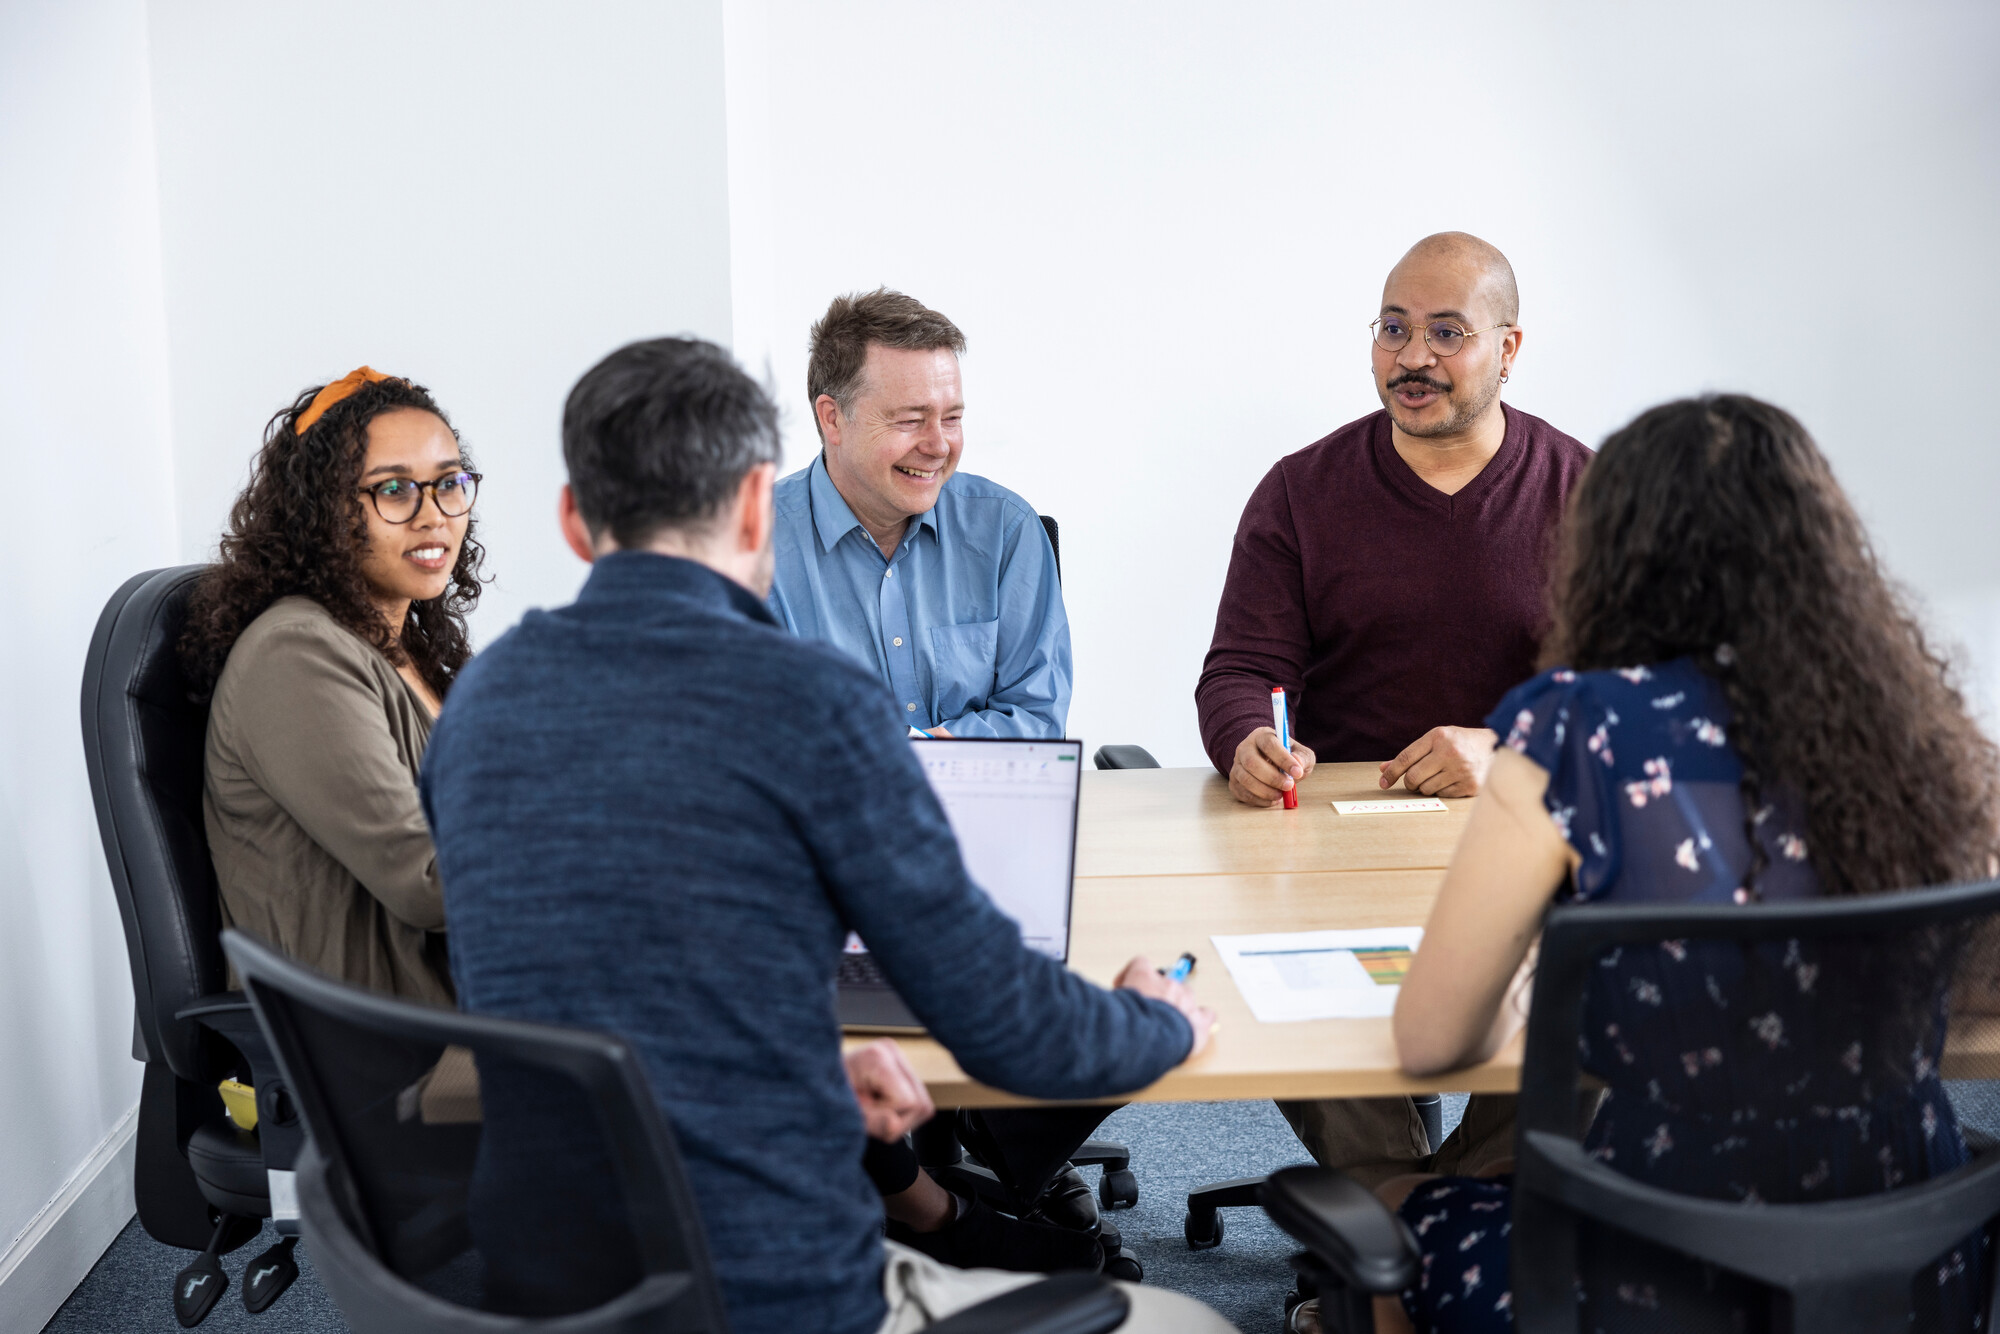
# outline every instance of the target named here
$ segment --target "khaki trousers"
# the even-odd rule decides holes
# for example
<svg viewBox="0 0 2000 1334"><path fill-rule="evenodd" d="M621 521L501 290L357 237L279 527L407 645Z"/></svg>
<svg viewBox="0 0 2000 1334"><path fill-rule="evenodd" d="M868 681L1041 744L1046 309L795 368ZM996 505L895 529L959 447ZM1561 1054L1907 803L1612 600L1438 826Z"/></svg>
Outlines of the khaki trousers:
<svg viewBox="0 0 2000 1334"><path fill-rule="evenodd" d="M1039 1280L1041 1276L984 1269L964 1270L950 1267L892 1241L885 1241L884 1294L890 1309L877 1334L913 1334L954 1313L1011 1290ZM1130 1313L1119 1329L1135 1334L1236 1334L1235 1327L1204 1304L1180 1294L1156 1288L1120 1284L1130 1302Z"/></svg>
<svg viewBox="0 0 2000 1334"><path fill-rule="evenodd" d="M1516 1097L1504 1094L1474 1094L1461 1121L1435 1154L1430 1152L1421 1118L1409 1097L1298 1101L1279 1100L1276 1105L1317 1163L1340 1170L1370 1189L1395 1176L1416 1172L1474 1176L1514 1155Z"/></svg>

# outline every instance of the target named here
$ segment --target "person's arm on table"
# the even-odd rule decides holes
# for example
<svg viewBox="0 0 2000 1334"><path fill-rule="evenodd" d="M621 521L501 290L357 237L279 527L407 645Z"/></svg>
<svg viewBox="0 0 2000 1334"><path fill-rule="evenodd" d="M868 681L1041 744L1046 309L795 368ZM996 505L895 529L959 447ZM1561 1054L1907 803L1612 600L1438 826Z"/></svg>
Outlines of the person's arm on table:
<svg viewBox="0 0 2000 1334"><path fill-rule="evenodd" d="M1232 796L1246 804L1272 806L1314 767L1314 752L1294 739L1288 755L1270 724L1272 687L1284 687L1296 710L1310 645L1308 612L1304 602L1301 562L1281 467L1274 467L1251 495L1238 528L1211 645L1195 694L1204 748L1218 771L1229 778Z"/></svg>
<svg viewBox="0 0 2000 1334"><path fill-rule="evenodd" d="M1409 791L1431 796L1467 797L1476 795L1485 781L1499 739L1490 729L1442 726L1431 729L1391 760L1381 764L1380 788L1389 789L1400 779Z"/></svg>
<svg viewBox="0 0 2000 1334"><path fill-rule="evenodd" d="M903 999L973 1079L1025 1096L1052 1099L1106 1098L1147 1086L1204 1045L1214 1017L1195 1003L1188 988L1159 976L1141 959L1126 969L1119 988L1106 992L1022 943L1018 926L970 881L947 821L907 744L899 739L892 705L871 682L863 698L831 700L806 771L816 776L799 794L806 803L798 818L847 925L858 931Z"/></svg>
<svg viewBox="0 0 2000 1334"><path fill-rule="evenodd" d="M1072 691L1072 660L1070 635L1052 548L1038 520L1024 510L1003 554L998 583L997 648L991 681L963 682L963 696L986 699L985 706L946 720L931 730L933 736L1062 738ZM939 684L940 694L959 694Z"/></svg>
<svg viewBox="0 0 2000 1334"><path fill-rule="evenodd" d="M1504 748L1494 756L1486 788L1475 802L1395 1006L1393 1029L1401 1065L1407 1073L1424 1076L1490 1059L1526 1019L1525 965L1545 908L1577 859L1542 803L1549 775L1532 761Z"/></svg>

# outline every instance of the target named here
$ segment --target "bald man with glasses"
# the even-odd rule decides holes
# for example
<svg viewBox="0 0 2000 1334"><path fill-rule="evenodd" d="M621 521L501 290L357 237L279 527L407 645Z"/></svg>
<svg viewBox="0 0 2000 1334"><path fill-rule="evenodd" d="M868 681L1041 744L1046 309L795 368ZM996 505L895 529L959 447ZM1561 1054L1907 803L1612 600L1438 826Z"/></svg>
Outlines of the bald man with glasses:
<svg viewBox="0 0 2000 1334"><path fill-rule="evenodd" d="M1500 394L1523 344L1512 266L1496 247L1466 233L1446 232L1419 240L1390 272L1372 330L1373 373L1383 408L1278 461L1252 494L1239 524L1213 639L1195 695L1205 748L1239 802L1273 809L1318 760L1379 762L1381 787L1454 798L1478 792L1496 740L1481 722L1509 688L1533 675L1545 620L1544 595L1553 530L1591 452L1546 422L1503 405ZM1431 1149L1409 1098L1280 1105L1318 1160L1347 1170L1368 1185L1408 1170ZM1451 1171L1477 1170L1458 1155L1511 1151L1512 1099L1478 1098L1448 1149ZM1282 746L1272 725L1272 688L1288 694L1292 745Z"/></svg>

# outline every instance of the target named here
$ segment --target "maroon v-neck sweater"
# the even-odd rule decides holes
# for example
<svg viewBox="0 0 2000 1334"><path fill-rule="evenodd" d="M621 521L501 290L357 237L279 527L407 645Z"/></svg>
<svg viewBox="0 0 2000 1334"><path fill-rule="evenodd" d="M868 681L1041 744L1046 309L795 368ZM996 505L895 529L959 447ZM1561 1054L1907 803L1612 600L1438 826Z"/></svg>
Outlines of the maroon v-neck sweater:
<svg viewBox="0 0 2000 1334"><path fill-rule="evenodd" d="M1386 761L1435 725L1478 727L1507 690L1532 675L1546 619L1545 589L1555 525L1592 452L1538 418L1507 408L1504 443L1478 476L1450 497L1423 482L1395 452L1387 412L1372 413L1277 463L1254 491L1243 513L1196 700L1205 749L1220 772L1228 773L1241 739L1272 720L1270 688L1283 685L1289 693L1294 735L1325 761Z"/></svg>

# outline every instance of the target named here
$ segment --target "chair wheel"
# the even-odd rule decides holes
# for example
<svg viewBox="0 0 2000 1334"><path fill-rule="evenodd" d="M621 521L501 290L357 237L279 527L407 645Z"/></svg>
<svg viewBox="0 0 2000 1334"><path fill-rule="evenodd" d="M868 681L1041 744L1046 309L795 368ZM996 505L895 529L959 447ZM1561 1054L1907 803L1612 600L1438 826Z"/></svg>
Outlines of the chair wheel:
<svg viewBox="0 0 2000 1334"><path fill-rule="evenodd" d="M243 1305L248 1313L259 1314L268 1309L299 1276L299 1271L293 1252L297 1242L297 1237L285 1237L248 1264L244 1271Z"/></svg>
<svg viewBox="0 0 2000 1334"><path fill-rule="evenodd" d="M1130 1249L1122 1249L1115 1255L1106 1258L1103 1270L1105 1276L1113 1279L1136 1284L1143 1280L1144 1273L1142 1265L1136 1255Z"/></svg>
<svg viewBox="0 0 2000 1334"><path fill-rule="evenodd" d="M1200 1219L1194 1211L1189 1211L1184 1220L1184 1233L1189 1250L1203 1250L1215 1248L1221 1244L1224 1234L1224 1219L1219 1211L1210 1211L1206 1220Z"/></svg>
<svg viewBox="0 0 2000 1334"><path fill-rule="evenodd" d="M173 1304L178 1323L184 1328L193 1328L205 1319L228 1286L229 1280L215 1254L206 1250L174 1277Z"/></svg>
<svg viewBox="0 0 2000 1334"><path fill-rule="evenodd" d="M1135 1174L1129 1169L1110 1170L1106 1169L1101 1178L1098 1191L1101 1207L1106 1210L1125 1209L1135 1207L1138 1201L1138 1187Z"/></svg>

